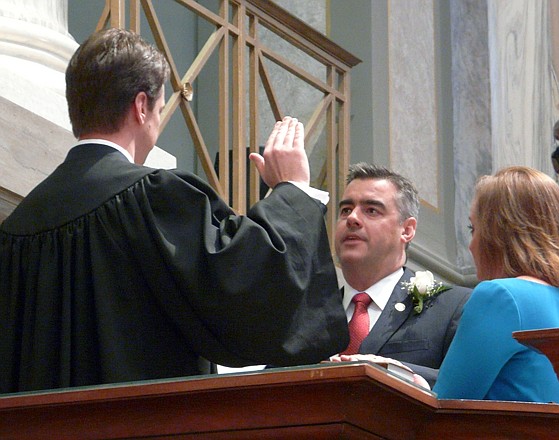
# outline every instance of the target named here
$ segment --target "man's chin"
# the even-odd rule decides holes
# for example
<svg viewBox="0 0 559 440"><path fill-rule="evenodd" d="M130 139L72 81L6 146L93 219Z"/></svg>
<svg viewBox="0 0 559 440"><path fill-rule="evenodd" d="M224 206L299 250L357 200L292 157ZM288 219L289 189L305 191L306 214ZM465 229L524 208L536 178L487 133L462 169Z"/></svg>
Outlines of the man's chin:
<svg viewBox="0 0 559 440"><path fill-rule="evenodd" d="M338 255L338 260L341 266L342 267L346 266L347 267L355 266L357 264L362 261L364 257L362 253L360 252L354 252L346 251L339 254Z"/></svg>
<svg viewBox="0 0 559 440"><path fill-rule="evenodd" d="M362 256L364 252L365 242L360 240L350 240L346 241L339 247L339 252L342 256L345 255L352 256L358 254Z"/></svg>

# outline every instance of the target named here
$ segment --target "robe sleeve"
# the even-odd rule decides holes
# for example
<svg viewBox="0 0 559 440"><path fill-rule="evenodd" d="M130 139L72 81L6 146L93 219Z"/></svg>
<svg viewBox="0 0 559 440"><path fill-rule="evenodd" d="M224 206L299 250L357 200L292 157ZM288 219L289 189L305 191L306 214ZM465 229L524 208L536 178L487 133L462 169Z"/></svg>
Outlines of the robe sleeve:
<svg viewBox="0 0 559 440"><path fill-rule="evenodd" d="M318 362L343 349L348 342L347 323L338 288L336 275L330 252L321 204L293 185L287 183L278 185L269 197L259 202L244 216L235 215L208 186L193 176L160 172L147 177L144 189L145 199L140 195L142 216L146 218L164 264L158 266L170 273L175 285L159 291L161 303L180 329L190 336L194 350L211 361L230 366L254 364L292 365Z"/></svg>

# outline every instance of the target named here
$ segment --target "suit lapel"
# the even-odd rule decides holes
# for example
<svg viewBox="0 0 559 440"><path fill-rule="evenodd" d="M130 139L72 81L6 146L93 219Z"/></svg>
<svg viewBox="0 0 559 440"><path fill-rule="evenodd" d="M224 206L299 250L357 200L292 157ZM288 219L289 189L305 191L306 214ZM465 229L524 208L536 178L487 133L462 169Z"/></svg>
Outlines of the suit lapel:
<svg viewBox="0 0 559 440"><path fill-rule="evenodd" d="M402 289L401 282L405 281L409 282L409 279L415 274L406 267L403 275L395 287L385 307L371 331L362 343L360 352L365 353L378 353L382 347L399 328L413 311L413 306L411 298L407 293L407 289ZM404 311L399 311L396 306L399 302L405 306Z"/></svg>

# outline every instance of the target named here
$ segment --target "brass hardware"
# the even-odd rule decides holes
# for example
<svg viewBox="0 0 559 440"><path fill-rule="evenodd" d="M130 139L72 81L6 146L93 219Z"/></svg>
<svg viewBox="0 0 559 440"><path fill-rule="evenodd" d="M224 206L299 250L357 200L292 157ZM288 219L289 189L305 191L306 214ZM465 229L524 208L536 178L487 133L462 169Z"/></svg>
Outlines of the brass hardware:
<svg viewBox="0 0 559 440"><path fill-rule="evenodd" d="M190 83L187 82L182 85L181 94L183 98L190 102L191 100L192 102L193 94L193 89Z"/></svg>

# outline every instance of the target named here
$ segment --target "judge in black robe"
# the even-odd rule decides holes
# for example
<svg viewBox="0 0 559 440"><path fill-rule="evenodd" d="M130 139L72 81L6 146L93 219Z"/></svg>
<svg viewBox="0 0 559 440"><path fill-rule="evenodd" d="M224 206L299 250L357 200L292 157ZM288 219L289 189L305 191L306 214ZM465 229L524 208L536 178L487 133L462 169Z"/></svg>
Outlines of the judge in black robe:
<svg viewBox="0 0 559 440"><path fill-rule="evenodd" d="M202 359L229 366L268 364L283 366L319 362L348 345L347 326L325 231L324 206L291 183L273 183L271 196L255 204L245 217L236 215L199 177L186 173L153 169L132 163L111 141L86 139L70 150L66 160L22 201L0 227L0 393L184 376L202 373ZM140 124L143 105L136 100L126 125L136 136L136 150L150 128ZM293 125L289 121L282 124L282 129ZM268 156L267 167L274 157Z"/></svg>

